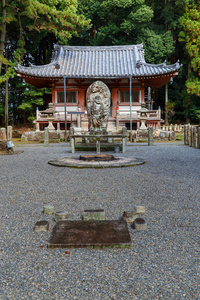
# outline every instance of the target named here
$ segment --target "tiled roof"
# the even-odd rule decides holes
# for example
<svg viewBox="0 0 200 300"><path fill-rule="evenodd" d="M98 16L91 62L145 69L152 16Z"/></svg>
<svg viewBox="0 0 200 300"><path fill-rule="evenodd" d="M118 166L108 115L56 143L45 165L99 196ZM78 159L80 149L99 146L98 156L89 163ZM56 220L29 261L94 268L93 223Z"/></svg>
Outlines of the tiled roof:
<svg viewBox="0 0 200 300"><path fill-rule="evenodd" d="M173 73L179 70L181 66L178 62L172 65L166 65L166 63L158 64L149 64L145 62L143 44L138 45L112 46L67 46L55 45L52 57L51 63L46 65L25 67L18 65L16 71L21 74L37 77L43 77L59 78L65 76L68 78L104 78L134 77L141 77L161 75Z"/></svg>

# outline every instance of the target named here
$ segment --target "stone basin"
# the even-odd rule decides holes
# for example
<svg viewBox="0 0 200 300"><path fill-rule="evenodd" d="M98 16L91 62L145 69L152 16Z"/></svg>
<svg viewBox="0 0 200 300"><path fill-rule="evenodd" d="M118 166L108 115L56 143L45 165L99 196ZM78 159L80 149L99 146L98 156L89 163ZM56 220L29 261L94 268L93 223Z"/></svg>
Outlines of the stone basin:
<svg viewBox="0 0 200 300"><path fill-rule="evenodd" d="M87 161L111 161L115 159L116 158L112 155L108 154L98 154L96 155L80 155L80 160Z"/></svg>

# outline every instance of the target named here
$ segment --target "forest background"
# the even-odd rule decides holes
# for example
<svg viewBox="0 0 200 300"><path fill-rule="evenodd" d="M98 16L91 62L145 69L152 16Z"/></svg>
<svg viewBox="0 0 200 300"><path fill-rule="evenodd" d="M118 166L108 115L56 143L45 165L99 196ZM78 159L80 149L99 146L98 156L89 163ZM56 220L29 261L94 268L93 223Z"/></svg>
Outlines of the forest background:
<svg viewBox="0 0 200 300"><path fill-rule="evenodd" d="M169 101L165 108L165 102L164 87L152 91L156 106L161 106L163 115L167 109L170 122L199 124L200 118L200 0L77 0L1 0L0 13L0 127L6 124L19 126L21 124L31 123L35 118L36 107L43 109L46 101L51 100L51 91L47 89L36 89L26 83L16 75L14 68L17 63L27 66L31 64L40 65L50 63L54 43L69 45L89 46L138 44L143 43L145 51L145 58L148 63L158 64L166 60L168 64L173 64L179 59L183 65L178 75L169 86ZM5 110L9 110L8 116L5 117Z"/></svg>

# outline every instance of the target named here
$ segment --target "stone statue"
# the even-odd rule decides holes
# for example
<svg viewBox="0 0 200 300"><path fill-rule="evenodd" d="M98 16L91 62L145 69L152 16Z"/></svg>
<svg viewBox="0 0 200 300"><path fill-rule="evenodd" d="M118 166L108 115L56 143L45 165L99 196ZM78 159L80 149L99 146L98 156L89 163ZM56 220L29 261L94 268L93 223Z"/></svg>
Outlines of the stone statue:
<svg viewBox="0 0 200 300"><path fill-rule="evenodd" d="M99 133L106 133L107 125L110 112L110 102L111 96L110 91L106 84L105 84L101 81L96 81L90 85L87 91L86 97L87 101L87 111L90 128L90 132Z"/></svg>

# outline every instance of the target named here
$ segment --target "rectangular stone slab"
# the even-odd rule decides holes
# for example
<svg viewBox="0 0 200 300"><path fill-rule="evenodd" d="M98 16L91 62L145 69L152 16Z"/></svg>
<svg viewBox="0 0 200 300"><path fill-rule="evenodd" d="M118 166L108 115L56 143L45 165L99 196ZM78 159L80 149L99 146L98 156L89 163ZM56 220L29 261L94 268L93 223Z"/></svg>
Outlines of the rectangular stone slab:
<svg viewBox="0 0 200 300"><path fill-rule="evenodd" d="M122 220L111 220L95 221L97 220L84 221L61 221L57 222L53 230L52 235L50 239L48 247L76 248L103 248L107 247L116 248L124 248L131 247L131 240L126 221Z"/></svg>

